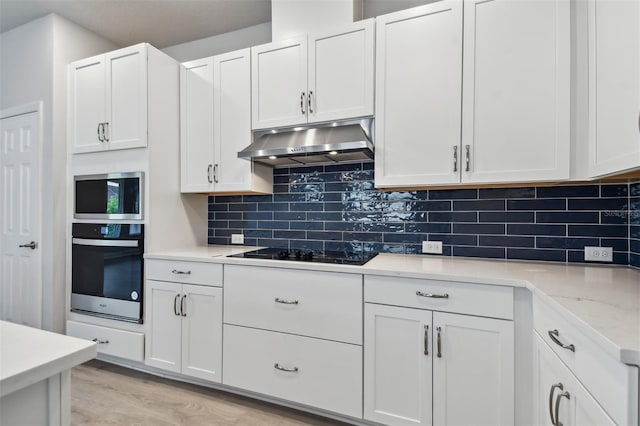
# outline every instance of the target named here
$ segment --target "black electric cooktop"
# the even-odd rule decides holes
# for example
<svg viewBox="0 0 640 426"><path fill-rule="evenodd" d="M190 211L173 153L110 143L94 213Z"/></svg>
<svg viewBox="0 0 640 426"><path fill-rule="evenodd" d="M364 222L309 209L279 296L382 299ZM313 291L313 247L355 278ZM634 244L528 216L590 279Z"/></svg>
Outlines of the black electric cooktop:
<svg viewBox="0 0 640 426"><path fill-rule="evenodd" d="M308 262L340 264L355 265L363 265L378 254L375 252L364 252L326 251L320 252L305 250L289 250L277 248L264 248L243 253L230 255L228 257L281 260Z"/></svg>

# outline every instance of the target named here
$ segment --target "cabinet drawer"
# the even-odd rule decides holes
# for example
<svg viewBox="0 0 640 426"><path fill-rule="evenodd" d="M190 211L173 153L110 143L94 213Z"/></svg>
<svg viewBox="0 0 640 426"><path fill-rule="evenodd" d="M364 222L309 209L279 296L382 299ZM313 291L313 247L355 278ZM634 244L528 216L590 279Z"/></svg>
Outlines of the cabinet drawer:
<svg viewBox="0 0 640 426"><path fill-rule="evenodd" d="M355 417L362 418L362 347L360 346L235 326L224 325L224 353L223 376L224 384Z"/></svg>
<svg viewBox="0 0 640 426"><path fill-rule="evenodd" d="M361 275L328 272L306 271L272 268L225 265L224 323L227 323L358 344L362 344L362 280Z"/></svg>
<svg viewBox="0 0 640 426"><path fill-rule="evenodd" d="M377 276L364 276L364 296L366 302L464 314L507 319L513 319L514 302L513 287L499 286L421 279L387 277ZM436 297L446 295L449 297Z"/></svg>
<svg viewBox="0 0 640 426"><path fill-rule="evenodd" d="M618 424L635 424L638 420L637 404L638 398L638 369L624 364L614 359L600 347L590 338L575 327L569 319L537 296L533 297L533 318L535 330L542 339L567 366L614 420ZM559 333L554 338L564 345L573 345L575 351L561 347L558 343L553 341L549 332L555 330Z"/></svg>
<svg viewBox="0 0 640 426"><path fill-rule="evenodd" d="M222 264L203 262L177 261L172 261L152 259L145 260L146 270L146 278L155 280L214 286L222 287Z"/></svg>
<svg viewBox="0 0 640 426"><path fill-rule="evenodd" d="M127 331L106 327L89 324L73 321L67 321L67 335L89 340L96 341L98 354L99 353L137 361L143 361L144 357L144 334L136 332Z"/></svg>

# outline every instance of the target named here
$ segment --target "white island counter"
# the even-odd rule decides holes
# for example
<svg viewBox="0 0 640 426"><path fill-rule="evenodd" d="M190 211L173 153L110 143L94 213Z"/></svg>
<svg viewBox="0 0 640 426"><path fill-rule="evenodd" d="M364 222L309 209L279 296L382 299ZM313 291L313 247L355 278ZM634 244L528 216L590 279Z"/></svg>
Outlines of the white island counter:
<svg viewBox="0 0 640 426"><path fill-rule="evenodd" d="M92 342L16 324L0 321L0 425L59 425L69 424L70 412L70 368L96 357L96 344Z"/></svg>

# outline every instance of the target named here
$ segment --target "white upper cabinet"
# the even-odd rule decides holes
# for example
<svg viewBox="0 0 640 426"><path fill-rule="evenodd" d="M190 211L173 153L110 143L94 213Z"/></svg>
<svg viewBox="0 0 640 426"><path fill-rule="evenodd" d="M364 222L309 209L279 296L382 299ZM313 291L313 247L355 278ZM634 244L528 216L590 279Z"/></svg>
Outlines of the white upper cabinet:
<svg viewBox="0 0 640 426"><path fill-rule="evenodd" d="M325 34L302 36L287 40L274 42L252 48L252 129L271 128L373 115L374 19L356 22L341 30L334 30Z"/></svg>
<svg viewBox="0 0 640 426"><path fill-rule="evenodd" d="M306 123L307 93L307 39L306 35L297 38L275 42L251 48L252 60L252 120L254 129L276 127Z"/></svg>
<svg viewBox="0 0 640 426"><path fill-rule="evenodd" d="M69 100L70 136L74 153L88 152L141 147L147 147L147 44L140 44L75 62L69 65Z"/></svg>
<svg viewBox="0 0 640 426"><path fill-rule="evenodd" d="M454 152L459 151L460 139L462 53L462 0L446 0L377 17L376 66L375 178L377 186L405 186L435 184L459 183L459 167L454 164Z"/></svg>
<svg viewBox="0 0 640 426"><path fill-rule="evenodd" d="M569 179L570 119L569 89L570 67L569 1L561 0L464 0L464 14L462 0L446 0L378 17L376 50L376 187L413 187L467 183L504 183Z"/></svg>
<svg viewBox="0 0 640 426"><path fill-rule="evenodd" d="M565 0L464 0L464 26L462 154L462 182L477 183L550 181L569 179L570 121L570 3Z"/></svg>
<svg viewBox="0 0 640 426"><path fill-rule="evenodd" d="M589 90L589 172L592 177L607 175L640 167L640 2L631 0L588 0Z"/></svg>
<svg viewBox="0 0 640 426"><path fill-rule="evenodd" d="M272 192L272 170L237 157L237 153L251 143L250 49L243 50L185 63L180 68L181 172L181 192L219 193L223 192L268 193Z"/></svg>
<svg viewBox="0 0 640 426"><path fill-rule="evenodd" d="M180 66L180 104L181 158L181 192L207 192L212 189L213 177L213 158L214 154L213 135L214 131L213 120L213 57L184 63Z"/></svg>
<svg viewBox="0 0 640 426"><path fill-rule="evenodd" d="M374 41L375 21L370 19L355 23L341 32L332 32L319 35L309 35L308 54L308 122L322 122L353 117L360 117L374 115Z"/></svg>

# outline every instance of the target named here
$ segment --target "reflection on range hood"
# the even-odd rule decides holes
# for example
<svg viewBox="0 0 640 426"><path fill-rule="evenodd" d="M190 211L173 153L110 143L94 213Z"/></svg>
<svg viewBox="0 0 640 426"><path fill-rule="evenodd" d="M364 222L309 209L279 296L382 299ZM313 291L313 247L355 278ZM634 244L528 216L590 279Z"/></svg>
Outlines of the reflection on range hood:
<svg viewBox="0 0 640 426"><path fill-rule="evenodd" d="M322 123L303 127L295 127L257 131L253 135L253 143L238 153L238 157L247 159L270 166L299 165L367 160L373 158L374 147L372 142L373 118L346 121Z"/></svg>

